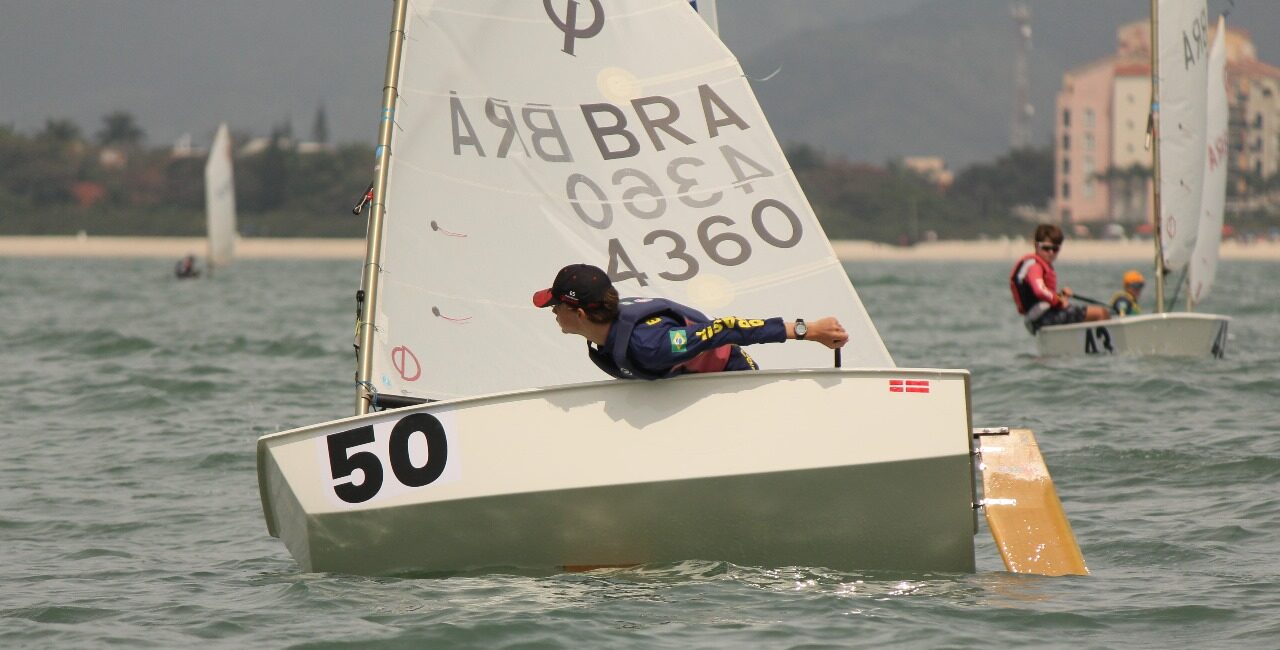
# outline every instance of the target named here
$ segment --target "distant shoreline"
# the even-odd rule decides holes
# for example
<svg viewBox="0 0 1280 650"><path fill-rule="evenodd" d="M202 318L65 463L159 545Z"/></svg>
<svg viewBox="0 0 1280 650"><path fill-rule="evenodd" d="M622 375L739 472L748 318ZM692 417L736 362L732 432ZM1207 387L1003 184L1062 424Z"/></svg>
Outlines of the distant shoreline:
<svg viewBox="0 0 1280 650"><path fill-rule="evenodd" d="M132 237L94 236L0 236L0 257L71 257L166 258L176 260L188 254L204 259L207 249L206 239L202 237ZM241 259L363 259L365 252L364 239L322 238L239 238L236 244L235 255Z"/></svg>
<svg viewBox="0 0 1280 650"><path fill-rule="evenodd" d="M204 238L190 237L0 236L0 257L162 258L175 260L187 254L203 258L206 247ZM902 247L866 241L842 240L833 241L832 246L840 261L1014 261L1031 250L1027 241L997 239L977 241L937 241ZM342 259L363 260L365 253L364 239L310 238L243 238L237 241L236 256L247 259ZM1069 240L1063 250L1061 261L1066 264L1123 261L1142 262L1151 260L1154 254L1151 242L1136 240L1105 241L1089 240ZM1253 260L1280 261L1280 242L1258 242L1246 244L1234 241L1223 242L1221 253L1222 260Z"/></svg>

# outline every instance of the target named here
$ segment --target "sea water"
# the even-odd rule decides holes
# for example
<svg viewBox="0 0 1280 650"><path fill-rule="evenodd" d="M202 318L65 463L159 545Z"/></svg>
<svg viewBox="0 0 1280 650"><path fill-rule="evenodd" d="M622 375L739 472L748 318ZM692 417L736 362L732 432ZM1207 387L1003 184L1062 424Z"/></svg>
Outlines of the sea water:
<svg viewBox="0 0 1280 650"><path fill-rule="evenodd" d="M852 263L846 267L899 366L971 369L974 426L1026 426L1035 430L1090 570L1088 577L1048 578L1006 574L984 525L977 536L977 573L838 572L819 566L737 566L715 558L588 573L533 576L498 571L423 578L374 578L302 572L264 525L256 484L255 439L262 434L347 416L354 404L352 334L359 261L242 261L209 279L177 281L163 260L0 259L0 378L5 404L0 419L0 647L769 647L1280 647L1280 292L1278 263L1226 262L1204 310L1233 317L1226 359L1040 358L1010 305L1006 263ZM1059 277L1082 295L1107 299L1128 264L1073 265L1062 263Z"/></svg>

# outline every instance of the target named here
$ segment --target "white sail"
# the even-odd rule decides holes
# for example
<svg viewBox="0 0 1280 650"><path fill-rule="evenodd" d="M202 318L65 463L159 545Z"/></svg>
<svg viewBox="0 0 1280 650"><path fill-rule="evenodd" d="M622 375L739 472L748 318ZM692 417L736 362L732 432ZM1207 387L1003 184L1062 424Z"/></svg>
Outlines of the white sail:
<svg viewBox="0 0 1280 650"><path fill-rule="evenodd" d="M890 356L794 177L734 56L702 23L685 0L628 0L514 3L500 0L415 0L409 7L389 170L371 382L378 393L440 398L604 379L586 357L582 338L560 334L550 311L532 307L531 293L547 287L562 265L583 262L606 268L623 296L660 296L688 304L712 316L838 317L850 333L844 366L893 367ZM831 352L819 345L754 345L750 352L764 368L830 367Z"/></svg>
<svg viewBox="0 0 1280 650"><path fill-rule="evenodd" d="M205 180L208 248L207 255L207 264L210 269L229 264L233 257L236 237L236 216L231 141L227 126L224 122L218 128L205 169Z"/></svg>
<svg viewBox="0 0 1280 650"><path fill-rule="evenodd" d="M718 20L718 16L716 0L690 0L690 3L714 32L719 33Z"/></svg>
<svg viewBox="0 0 1280 650"><path fill-rule="evenodd" d="M1208 65L1209 35L1205 0L1158 0L1158 33L1159 45L1157 74L1161 180L1161 238L1165 268L1173 272L1184 268L1190 258L1196 236L1203 187L1206 111L1206 85Z"/></svg>
<svg viewBox="0 0 1280 650"><path fill-rule="evenodd" d="M1188 272L1189 297L1192 306L1208 296L1216 275L1224 216L1229 151L1228 132L1228 102L1226 86L1225 19L1220 16L1208 63L1207 101L1207 135L1203 192L1201 200L1202 206L1195 245Z"/></svg>

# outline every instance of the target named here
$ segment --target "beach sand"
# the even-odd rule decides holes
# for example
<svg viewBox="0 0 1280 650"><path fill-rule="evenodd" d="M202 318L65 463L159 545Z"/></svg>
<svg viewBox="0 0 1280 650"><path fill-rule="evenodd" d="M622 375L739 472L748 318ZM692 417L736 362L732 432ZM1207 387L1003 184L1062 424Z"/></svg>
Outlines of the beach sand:
<svg viewBox="0 0 1280 650"><path fill-rule="evenodd" d="M108 257L165 258L176 260L189 253L203 259L207 252L206 239L201 237L120 237L70 236L13 236L0 238L0 257ZM250 259L363 259L365 252L364 239L300 238L241 238L236 241L235 257Z"/></svg>
<svg viewBox="0 0 1280 650"><path fill-rule="evenodd" d="M833 241L832 245L838 257L843 261L868 260L941 261L1007 261L1011 263L1033 250L1029 240L999 239L976 241L947 241L925 242L909 247L901 247L865 241ZM1154 246L1150 240L1069 240L1065 242L1058 260L1063 263L1121 262L1148 262L1154 264ZM1224 241L1220 249L1220 259L1225 260L1280 260L1280 242L1258 242L1245 244L1237 241Z"/></svg>
<svg viewBox="0 0 1280 650"><path fill-rule="evenodd" d="M205 238L60 236L0 236L0 257L125 257L177 259L190 253L203 258L206 249ZM924 242L908 248L865 241L838 240L831 243L841 261L1014 261L1032 249L1028 241L995 239L980 241L948 241ZM250 259L364 259L365 243L363 239L285 238L240 238L236 246L236 257ZM1154 252L1151 241L1135 240L1104 241L1088 240L1068 240L1059 259L1064 263L1079 263L1123 261L1142 262L1153 260ZM1221 245L1222 260L1261 260L1280 261L1280 242L1243 243L1229 240Z"/></svg>

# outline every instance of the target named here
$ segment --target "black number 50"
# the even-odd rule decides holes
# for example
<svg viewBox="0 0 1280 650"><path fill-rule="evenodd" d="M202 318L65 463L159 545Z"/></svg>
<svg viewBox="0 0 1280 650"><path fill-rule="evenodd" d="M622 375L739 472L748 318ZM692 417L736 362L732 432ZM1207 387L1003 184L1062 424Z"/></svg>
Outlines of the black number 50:
<svg viewBox="0 0 1280 650"><path fill-rule="evenodd" d="M388 443L388 456L393 474L400 483L409 487L420 487L432 483L441 476L447 463L448 447L444 429L439 420L430 414L418 413L403 418L393 427ZM336 480L350 477L357 470L362 470L363 477L360 483L349 482L333 485L334 493L343 501L355 504L370 500L380 491L384 478L384 469L378 456L370 450L349 453L351 448L375 442L375 435L372 425L328 435L326 439L332 478ZM428 453L427 463L420 467L414 465L409 454L409 440L415 433L422 433L426 441Z"/></svg>

